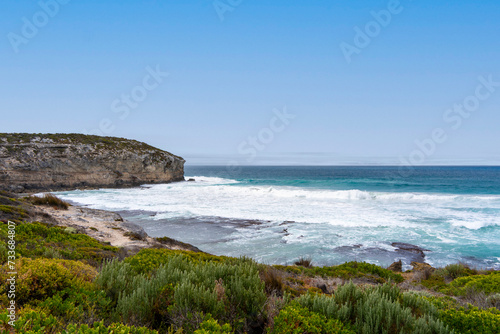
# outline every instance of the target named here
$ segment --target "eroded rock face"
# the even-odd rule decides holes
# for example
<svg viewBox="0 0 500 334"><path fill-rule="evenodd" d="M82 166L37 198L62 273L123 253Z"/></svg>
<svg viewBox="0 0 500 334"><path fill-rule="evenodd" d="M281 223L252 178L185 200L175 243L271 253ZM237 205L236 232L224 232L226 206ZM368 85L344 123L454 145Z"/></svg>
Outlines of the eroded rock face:
<svg viewBox="0 0 500 334"><path fill-rule="evenodd" d="M81 188L122 187L135 186L148 183L164 183L184 180L184 159L167 152L137 141L120 138L92 136L77 134L0 134L0 189L18 192L45 191L51 191Z"/></svg>

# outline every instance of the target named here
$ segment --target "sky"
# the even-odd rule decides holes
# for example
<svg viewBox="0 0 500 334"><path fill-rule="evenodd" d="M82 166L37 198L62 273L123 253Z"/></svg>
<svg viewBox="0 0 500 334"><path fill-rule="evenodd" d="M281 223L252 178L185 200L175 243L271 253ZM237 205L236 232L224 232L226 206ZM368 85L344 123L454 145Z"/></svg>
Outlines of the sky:
<svg viewBox="0 0 500 334"><path fill-rule="evenodd" d="M43 0L39 1L5 0L0 3L0 132L63 133L81 133L123 137L142 141L184 157L188 164L321 164L500 165L500 38L500 2L496 0L471 1L383 0L347 1L303 0L182 0L119 0Z"/></svg>

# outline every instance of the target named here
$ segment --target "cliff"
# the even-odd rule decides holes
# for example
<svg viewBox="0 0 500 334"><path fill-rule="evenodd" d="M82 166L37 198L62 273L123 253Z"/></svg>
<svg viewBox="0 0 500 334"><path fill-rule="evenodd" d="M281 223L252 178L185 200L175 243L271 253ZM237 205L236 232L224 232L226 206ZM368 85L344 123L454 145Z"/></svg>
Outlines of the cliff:
<svg viewBox="0 0 500 334"><path fill-rule="evenodd" d="M18 192L51 191L84 188L128 187L148 183L164 183L184 180L184 159L167 152L138 141L112 137L104 137L76 134L0 134L0 189Z"/></svg>

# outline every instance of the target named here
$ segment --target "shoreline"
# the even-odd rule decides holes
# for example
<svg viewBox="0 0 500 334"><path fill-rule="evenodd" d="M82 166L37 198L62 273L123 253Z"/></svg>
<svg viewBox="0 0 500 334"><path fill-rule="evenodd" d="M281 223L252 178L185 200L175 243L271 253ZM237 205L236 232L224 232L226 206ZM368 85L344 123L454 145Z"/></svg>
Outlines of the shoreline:
<svg viewBox="0 0 500 334"><path fill-rule="evenodd" d="M167 181L148 181L147 183L141 182L125 184L115 184L111 185L107 184L99 185L91 185L69 186L60 185L60 186L23 188L23 190L18 192L18 191L9 190L8 188L0 188L0 190L7 191L15 194L19 196L29 196L42 193L50 193L70 191L85 191L89 190L110 189L120 189L139 188L143 186L165 184L184 182L190 181L183 176L182 178L174 179Z"/></svg>
<svg viewBox="0 0 500 334"><path fill-rule="evenodd" d="M63 226L67 227L69 233L81 233L89 236L101 242L124 249L129 253L135 253L144 248L166 248L174 250L179 250L201 252L196 246L166 237L162 238L155 238L151 237L138 225L124 219L120 214L111 211L88 208L75 203L71 203L67 210L63 210L48 206L37 206L37 208L43 215L47 215L53 218L53 222L58 226Z"/></svg>
<svg viewBox="0 0 500 334"><path fill-rule="evenodd" d="M212 226L216 222L207 218L221 218L219 217L207 217L197 222L197 226L187 228L182 224L182 233L178 234L180 223L175 223L173 228L162 230L160 234L151 229L153 237L148 235L144 229L149 227L141 223L147 218L140 218L138 222L134 217L127 216L126 210L120 210L116 212L99 209L91 209L80 203L70 200L66 200L73 206L67 211L63 211L46 207L40 210L54 217L58 225L71 227L99 241L136 252L141 249L147 248L164 247L176 250L188 250L201 251L196 245L204 245L211 254L230 256L248 256L261 263L273 263L279 265L286 265L296 260L288 254L287 258L282 257L277 261L266 261L253 254L233 252L225 247L215 249L208 247L203 240L201 241L198 227L202 224ZM333 249L333 252L339 253L342 258L338 260L325 262L314 257L317 266L331 266L348 262L352 259L373 263L386 268L403 259L403 269L412 270L412 262L428 264L437 268L459 262L474 268L499 270L493 265L488 265L471 260L466 262L459 260L445 264L437 263L430 257L435 250L418 242L406 243L404 239L394 239L383 240L391 249L363 246L363 244L343 245ZM288 232L284 228L282 232L270 230L281 238L287 236ZM233 225L243 222L248 223L249 220L238 220L228 219L229 224ZM266 221L252 221L252 225L264 223ZM246 223L239 227L247 227ZM191 235L199 235L192 239ZM221 242L227 242L224 237ZM162 244L158 239L164 239ZM301 256L313 257L307 254ZM362 253L357 252L362 248ZM167 234L171 237L163 237ZM183 242L177 240L187 240ZM373 258L377 260L369 260Z"/></svg>

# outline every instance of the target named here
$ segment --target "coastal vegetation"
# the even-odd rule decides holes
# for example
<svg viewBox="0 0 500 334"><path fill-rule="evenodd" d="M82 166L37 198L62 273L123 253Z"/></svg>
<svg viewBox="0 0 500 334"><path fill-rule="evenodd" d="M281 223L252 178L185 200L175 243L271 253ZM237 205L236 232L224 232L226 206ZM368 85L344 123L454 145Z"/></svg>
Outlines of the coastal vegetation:
<svg viewBox="0 0 500 334"><path fill-rule="evenodd" d="M260 264L251 259L216 256L205 253L161 248L145 248L134 254L101 242L82 233L78 229L30 220L32 199L20 199L3 192L0 196L2 208L0 231L0 333L123 333L145 334L162 333L268 333L272 334L305 333L498 333L500 329L500 272L491 270L476 270L463 264L452 265L439 269L415 264L413 271L395 272L366 262L350 262L333 266L317 267L307 258L299 259L297 264L289 266ZM7 280L14 269L17 273L16 294L17 319L12 327L7 309L9 284ZM6 255L9 236L9 221L16 219L16 252L15 269L11 268ZM165 243L173 242L166 237Z"/></svg>
<svg viewBox="0 0 500 334"><path fill-rule="evenodd" d="M60 199L54 195L49 193L47 193L40 196L32 196L29 198L32 203L36 205L45 205L64 210L67 210L70 205L70 204Z"/></svg>
<svg viewBox="0 0 500 334"><path fill-rule="evenodd" d="M0 133L0 142L8 146L11 150L19 150L28 144L33 143L48 143L56 145L67 145L80 144L93 146L99 149L122 150L133 150L140 153L159 150L157 148L139 141L116 137L105 137L93 135L85 135L76 133L70 134L61 133L59 134L51 134L41 133L37 134L25 133ZM61 146L61 149L66 149L66 146Z"/></svg>

